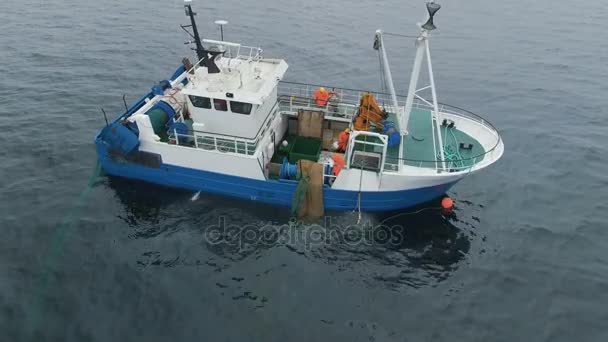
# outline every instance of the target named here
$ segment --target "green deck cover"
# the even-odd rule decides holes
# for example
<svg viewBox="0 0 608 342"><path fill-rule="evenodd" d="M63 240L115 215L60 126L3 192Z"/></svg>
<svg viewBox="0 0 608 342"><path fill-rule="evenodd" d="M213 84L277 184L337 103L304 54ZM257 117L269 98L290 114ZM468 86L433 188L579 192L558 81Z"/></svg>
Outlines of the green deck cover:
<svg viewBox="0 0 608 342"><path fill-rule="evenodd" d="M409 135L403 137L405 140L403 145L405 164L407 165L420 167L435 168L435 160L440 158L435 156L433 144L433 136L434 134L438 145L436 133L429 110L413 109L411 113L408 127ZM483 156L473 159L476 157L484 154L484 149L478 141L461 131L456 127L446 131L445 127L440 127L443 141L446 148L459 152L462 159L462 166L468 167L483 160ZM397 165L400 157L400 153L399 146L387 148L386 166ZM358 144L356 144L356 150L363 150L367 152L373 152L382 153L382 148L380 147ZM367 136L359 136L356 140L380 143L379 139ZM459 143L472 144L473 148L470 150L459 149ZM397 122L396 118L392 113L387 120Z"/></svg>
<svg viewBox="0 0 608 342"><path fill-rule="evenodd" d="M436 163L428 161L433 161L440 158L435 156L433 145L433 134L438 145L436 130L432 121L430 110L413 109L410 115L408 130L410 134L405 137L404 151L405 165L420 166L434 168ZM441 135L445 146L453 151L458 151L462 159L463 166L467 167L483 160L483 156L473 159L468 159L484 154L484 150L480 143L475 139L459 130L457 126L446 131L445 127L440 127ZM459 149L459 143L472 144L473 148L470 150Z"/></svg>

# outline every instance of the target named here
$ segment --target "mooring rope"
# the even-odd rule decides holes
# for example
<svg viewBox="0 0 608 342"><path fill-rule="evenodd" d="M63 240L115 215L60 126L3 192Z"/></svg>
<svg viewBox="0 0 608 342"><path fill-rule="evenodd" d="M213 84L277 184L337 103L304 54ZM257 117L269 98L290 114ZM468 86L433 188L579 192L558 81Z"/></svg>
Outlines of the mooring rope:
<svg viewBox="0 0 608 342"><path fill-rule="evenodd" d="M457 138L453 131L453 128L449 128L448 125L445 125L444 136L445 140L446 140L444 145L443 152L445 161L449 162L448 167L449 169L452 166L459 168L464 166L462 157L458 150L459 143ZM448 131L450 132L452 137L454 141L455 147L453 147L447 142L448 136ZM435 157L441 158L440 153Z"/></svg>
<svg viewBox="0 0 608 342"><path fill-rule="evenodd" d="M426 207L416 211L400 213L385 219L381 221L378 225L379 226L383 225L385 222L391 219L394 219L400 216L406 216L419 214L425 211L432 210L437 210L439 211L444 209L441 207Z"/></svg>

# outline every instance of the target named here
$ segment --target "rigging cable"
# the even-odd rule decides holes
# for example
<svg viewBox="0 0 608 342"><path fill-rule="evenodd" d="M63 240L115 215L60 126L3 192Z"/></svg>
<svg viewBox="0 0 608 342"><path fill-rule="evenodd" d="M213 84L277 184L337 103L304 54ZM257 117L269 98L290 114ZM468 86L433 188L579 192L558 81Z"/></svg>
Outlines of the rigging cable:
<svg viewBox="0 0 608 342"><path fill-rule="evenodd" d="M34 337L41 320L41 309L44 297L47 293L48 288L52 274L52 267L54 262L61 254L63 245L66 241L70 229L75 221L80 218L82 209L83 209L97 180L101 173L101 165L98 160L86 186L81 192L74 206L65 217L62 223L55 232L48 246L47 252L44 259L45 260L44 267L41 271L41 275L35 293L35 298L34 311L30 316L31 332Z"/></svg>
<svg viewBox="0 0 608 342"><path fill-rule="evenodd" d="M393 33L388 32L384 31L383 34L391 36L394 36L406 38L419 38L419 36L413 35L408 35Z"/></svg>
<svg viewBox="0 0 608 342"><path fill-rule="evenodd" d="M471 37L461 36L456 36L450 35L446 36L441 34L437 32L432 34L433 38L439 37L442 38L446 38L453 39L451 38L462 39L468 39ZM416 39L420 37L421 36L413 35L400 34L396 33L384 32L382 33L389 36L392 36L406 38L412 38Z"/></svg>

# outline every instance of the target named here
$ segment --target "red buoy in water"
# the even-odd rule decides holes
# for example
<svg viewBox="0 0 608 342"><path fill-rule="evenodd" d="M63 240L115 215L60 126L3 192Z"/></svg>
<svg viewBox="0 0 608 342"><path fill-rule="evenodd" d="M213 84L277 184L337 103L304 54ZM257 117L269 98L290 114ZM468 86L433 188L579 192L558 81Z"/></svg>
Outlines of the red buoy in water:
<svg viewBox="0 0 608 342"><path fill-rule="evenodd" d="M454 206L454 201L449 197L444 197L441 202L441 205L444 210L452 210Z"/></svg>

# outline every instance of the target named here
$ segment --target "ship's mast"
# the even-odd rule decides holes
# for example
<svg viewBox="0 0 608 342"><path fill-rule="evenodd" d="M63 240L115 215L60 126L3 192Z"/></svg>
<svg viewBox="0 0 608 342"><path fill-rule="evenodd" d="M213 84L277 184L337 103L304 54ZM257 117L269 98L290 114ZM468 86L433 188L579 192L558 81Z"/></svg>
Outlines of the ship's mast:
<svg viewBox="0 0 608 342"><path fill-rule="evenodd" d="M381 56L382 60L382 70L384 77L384 82L386 87L387 87L393 103L393 108L395 115L399 116L398 112L399 108L395 89L390 68L386 51L384 44L383 34L382 30L377 30L376 33L374 43L374 49L378 50Z"/></svg>
<svg viewBox="0 0 608 342"><path fill-rule="evenodd" d="M203 59L206 55L205 50L202 44L200 36L198 31L196 22L194 18L196 14L192 9L191 4L192 0L184 0L184 3L186 15L190 18L194 41L196 45L196 50L197 56L199 61Z"/></svg>
<svg viewBox="0 0 608 342"><path fill-rule="evenodd" d="M415 98L432 107L432 113L433 125L435 128L438 142L439 156L443 167L445 170L445 164L444 147L439 122L440 122L437 96L432 65L429 44L429 32L436 29L436 27L433 22L434 16L441 6L433 1L427 2L427 9L429 14L429 18L425 24L420 26L421 32L416 41L417 50L409 86L404 115L401 118L400 127L402 127L402 132L407 130L409 124L409 120ZM425 56L428 68L428 74L430 85L419 89L417 87L420 74ZM432 96L432 103L429 102L417 94L417 93L428 89L430 88Z"/></svg>

